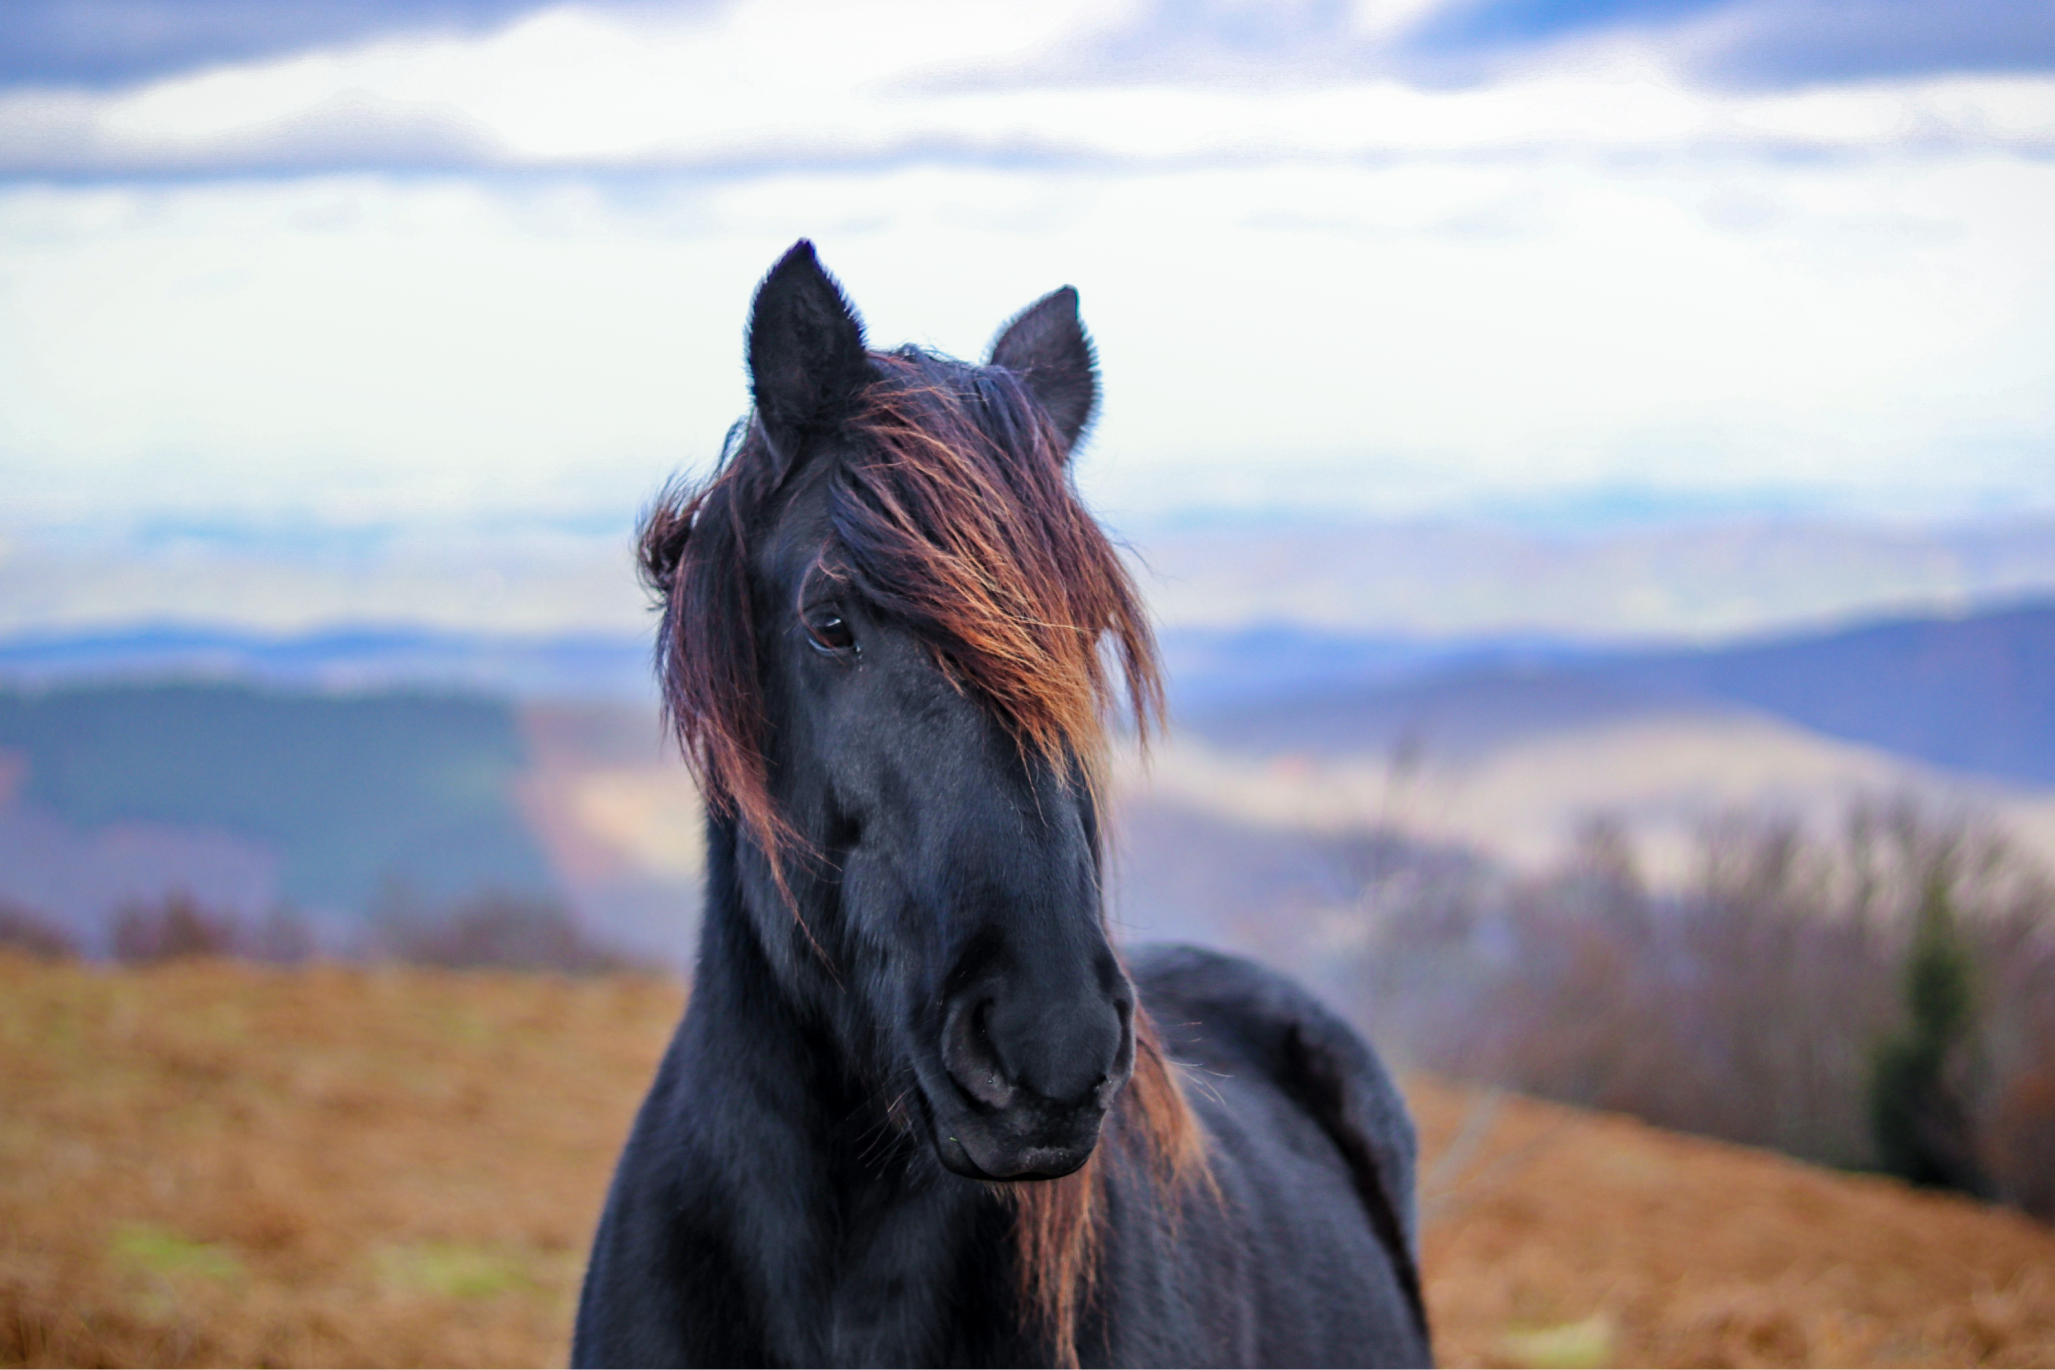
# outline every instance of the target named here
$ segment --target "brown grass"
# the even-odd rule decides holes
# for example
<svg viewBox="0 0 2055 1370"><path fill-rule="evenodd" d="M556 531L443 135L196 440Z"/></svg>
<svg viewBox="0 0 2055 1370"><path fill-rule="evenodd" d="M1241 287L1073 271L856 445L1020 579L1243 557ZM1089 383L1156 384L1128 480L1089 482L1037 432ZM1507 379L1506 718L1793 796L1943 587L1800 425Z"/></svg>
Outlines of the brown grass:
<svg viewBox="0 0 2055 1370"><path fill-rule="evenodd" d="M587 980L391 969L274 970L210 961L111 972L0 955L0 1364L546 1364L563 1360L580 1263L615 1153L683 1001L676 984L633 977ZM1447 1363L1664 1364L2055 1364L2055 1233L2005 1212L1650 1129L1626 1120L1416 1081L1411 1091L1427 1142L1428 1289Z"/></svg>
<svg viewBox="0 0 2055 1370"><path fill-rule="evenodd" d="M547 1364L564 1360L576 1281L614 1157L681 999L677 986L653 979L564 980L499 973L319 968L283 972L224 962L180 962L118 973L0 956L0 1363L115 1365L252 1364Z"/></svg>
<svg viewBox="0 0 2055 1370"><path fill-rule="evenodd" d="M1414 1081L1409 1091L1423 1135L1426 1290L1445 1364L1672 1365L2055 1365L2055 1232L2017 1213L1886 1179L1834 1172L1767 1152L1666 1132L1628 1118Z"/></svg>

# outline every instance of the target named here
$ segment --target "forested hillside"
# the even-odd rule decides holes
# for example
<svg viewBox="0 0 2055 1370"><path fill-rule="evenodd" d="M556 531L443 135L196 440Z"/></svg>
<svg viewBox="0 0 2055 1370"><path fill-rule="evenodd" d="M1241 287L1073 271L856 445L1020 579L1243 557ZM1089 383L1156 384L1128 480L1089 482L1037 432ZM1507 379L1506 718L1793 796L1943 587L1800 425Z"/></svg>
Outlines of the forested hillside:
<svg viewBox="0 0 2055 1370"><path fill-rule="evenodd" d="M278 860L277 899L306 910L358 910L370 907L388 885L402 885L421 898L448 898L484 885L512 892L544 891L553 887L542 849L514 806L512 787L527 758L514 713L505 703L483 698L402 693L356 696L289 694L235 685L141 684L70 688L46 693L0 693L0 752L10 756L13 799L80 831L118 823L228 833L272 852Z"/></svg>

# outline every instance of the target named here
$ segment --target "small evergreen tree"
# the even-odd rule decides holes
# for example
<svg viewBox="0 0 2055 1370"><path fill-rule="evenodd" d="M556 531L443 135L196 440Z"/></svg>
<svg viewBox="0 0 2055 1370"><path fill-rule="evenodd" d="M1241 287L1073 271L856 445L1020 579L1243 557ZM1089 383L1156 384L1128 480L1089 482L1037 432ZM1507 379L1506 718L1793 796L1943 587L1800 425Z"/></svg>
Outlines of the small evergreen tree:
<svg viewBox="0 0 2055 1370"><path fill-rule="evenodd" d="M1974 1007L1973 964L1957 925L1948 862L1938 858L1927 874L1904 969L1904 990L1908 1021L1904 1032L1884 1042L1874 1060L1870 1092L1872 1134L1881 1168L1915 1184L1980 1192L1985 1188L1970 1120L1949 1078L1949 1066L1972 1026Z"/></svg>

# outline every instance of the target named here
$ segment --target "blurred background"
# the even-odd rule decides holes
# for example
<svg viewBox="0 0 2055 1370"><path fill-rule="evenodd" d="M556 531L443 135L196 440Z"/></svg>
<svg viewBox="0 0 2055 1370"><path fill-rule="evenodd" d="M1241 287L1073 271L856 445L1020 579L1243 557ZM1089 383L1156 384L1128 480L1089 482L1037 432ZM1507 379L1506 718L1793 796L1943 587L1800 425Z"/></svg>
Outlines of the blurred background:
<svg viewBox="0 0 2055 1370"><path fill-rule="evenodd" d="M1172 736L1122 769L1112 914L1127 933L1247 949L1311 978L1408 1068L1607 1109L1844 1168L1879 1169L2055 1217L2055 232L2055 14L2036 0L1184 0L1022 5L724 0L12 0L0 27L0 940L39 954L142 963L194 952L582 971L690 966L701 859L698 798L656 725L649 607L630 570L635 519L668 476L705 472L747 401L741 332L754 283L793 238L813 237L885 347L905 340L977 357L1002 319L1057 284L1076 284L1103 363L1104 410L1076 474L1151 598L1171 670Z"/></svg>

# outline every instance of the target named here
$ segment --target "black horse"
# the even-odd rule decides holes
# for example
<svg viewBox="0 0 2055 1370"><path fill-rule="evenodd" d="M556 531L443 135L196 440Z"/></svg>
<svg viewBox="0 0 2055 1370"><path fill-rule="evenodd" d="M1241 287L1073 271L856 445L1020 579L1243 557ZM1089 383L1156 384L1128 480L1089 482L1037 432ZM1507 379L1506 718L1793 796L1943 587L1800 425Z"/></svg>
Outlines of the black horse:
<svg viewBox="0 0 2055 1370"><path fill-rule="evenodd" d="M1116 954L1103 923L1099 775L1117 705L1146 733L1161 710L1153 642L1132 581L1073 491L1067 461L1096 408L1096 367L1070 288L1051 293L1008 325L982 368L910 348L874 354L841 292L803 241L778 261L757 292L747 342L755 408L707 482L660 498L641 534L643 571L664 602L659 664L670 719L710 801L707 898L694 994L619 1164L594 1245L572 1351L579 1365L1424 1364L1431 1354L1415 1259L1414 1135L1401 1098L1368 1046L1293 984L1244 961L1184 948Z"/></svg>

